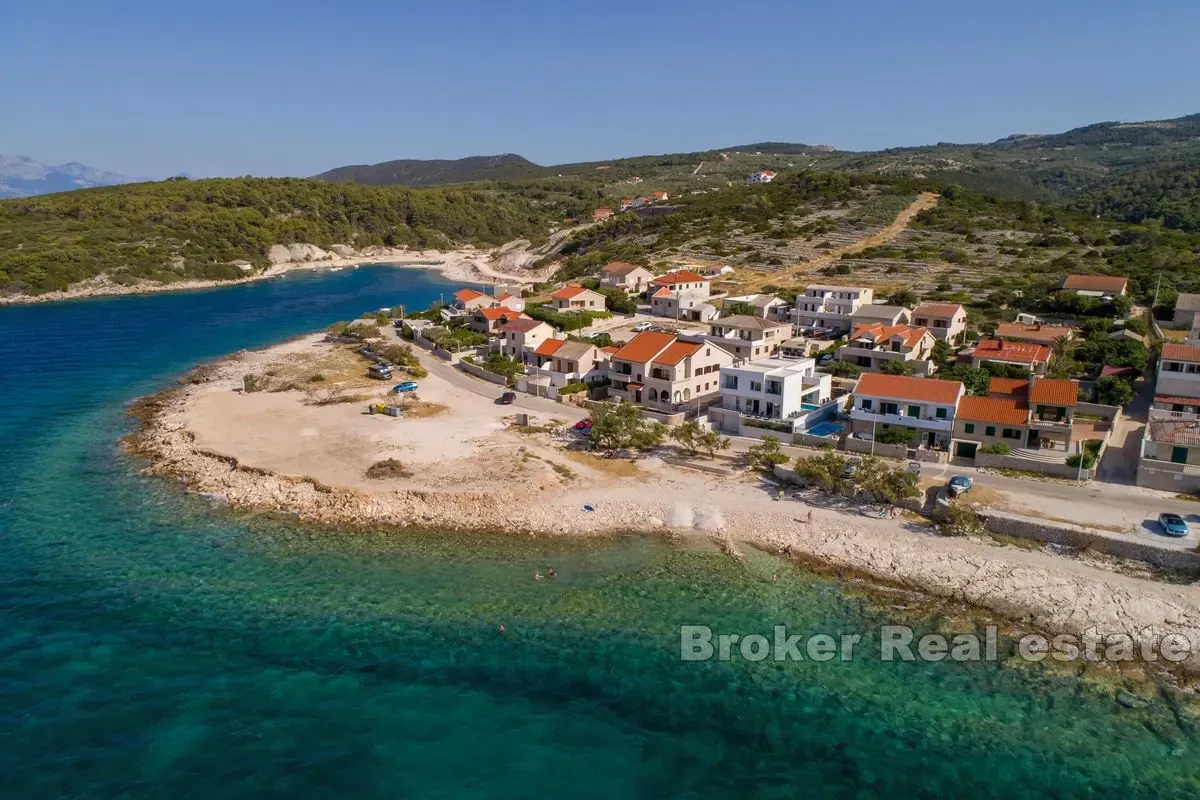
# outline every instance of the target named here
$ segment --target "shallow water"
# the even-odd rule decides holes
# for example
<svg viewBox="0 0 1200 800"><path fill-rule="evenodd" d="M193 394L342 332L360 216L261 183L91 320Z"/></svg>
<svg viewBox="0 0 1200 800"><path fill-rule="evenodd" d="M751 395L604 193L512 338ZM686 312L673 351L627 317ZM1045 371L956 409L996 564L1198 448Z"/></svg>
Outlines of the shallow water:
<svg viewBox="0 0 1200 800"><path fill-rule="evenodd" d="M273 516L229 514L165 481L141 477L115 444L130 427L123 403L164 386L195 362L245 347L259 346L401 301L419 307L451 289L429 273L380 269L314 274L203 292L0 309L0 730L0 768L11 797L507 797L561 792L573 797L830 797L1197 796L1197 732L1162 701L1134 711L1115 705L1111 692L1046 669L990 665L883 663L864 645L851 662L680 662L679 625L699 622L727 632L816 631L865 633L903 611L847 591L838 581L758 553L740 563L709 547L676 546L656 536L626 536L585 541L418 532L316 531ZM559 578L534 582L532 572L552 567ZM950 623L927 615L918 624L930 630Z"/></svg>

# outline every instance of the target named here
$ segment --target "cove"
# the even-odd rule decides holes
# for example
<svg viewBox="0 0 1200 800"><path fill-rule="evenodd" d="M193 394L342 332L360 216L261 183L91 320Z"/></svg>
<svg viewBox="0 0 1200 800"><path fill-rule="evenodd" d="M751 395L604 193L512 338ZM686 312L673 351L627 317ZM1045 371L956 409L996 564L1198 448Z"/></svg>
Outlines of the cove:
<svg viewBox="0 0 1200 800"><path fill-rule="evenodd" d="M705 546L684 547L652 535L579 540L426 532L318 530L266 515L232 514L165 481L145 478L117 442L131 427L125 404L166 386L193 364L240 349L265 345L386 305L421 307L456 288L426 271L364 268L336 273L292 273L280 279L207 291L0 308L0 713L5 736L0 758L8 796L160 798L521 797L553 793L576 797L1094 797L1103 795L1193 797L1200 793L1196 732L1190 718L1164 700L1136 710L1119 707L1106 689L1055 671L1000 664L884 664L863 647L851 662L680 662L679 627L691 623L757 634L783 623L792 631L868 632L901 614L929 631L949 625L935 611L895 608L847 588L839 579L753 552L743 563ZM531 573L552 566L561 577L534 583Z"/></svg>

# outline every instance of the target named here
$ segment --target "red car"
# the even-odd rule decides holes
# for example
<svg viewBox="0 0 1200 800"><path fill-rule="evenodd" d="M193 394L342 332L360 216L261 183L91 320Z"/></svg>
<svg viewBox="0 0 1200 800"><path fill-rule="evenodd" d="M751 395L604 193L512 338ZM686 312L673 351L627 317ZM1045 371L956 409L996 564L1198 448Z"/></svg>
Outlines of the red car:
<svg viewBox="0 0 1200 800"><path fill-rule="evenodd" d="M592 418L586 418L577 422L574 427L578 430L584 431L589 430L592 426Z"/></svg>

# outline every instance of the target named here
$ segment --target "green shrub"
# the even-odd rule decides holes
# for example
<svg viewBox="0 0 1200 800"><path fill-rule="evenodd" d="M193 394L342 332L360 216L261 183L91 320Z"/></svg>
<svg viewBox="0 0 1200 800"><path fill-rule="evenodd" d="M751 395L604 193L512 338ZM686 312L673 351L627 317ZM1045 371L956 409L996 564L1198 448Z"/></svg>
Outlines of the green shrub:
<svg viewBox="0 0 1200 800"><path fill-rule="evenodd" d="M587 384L579 382L581 383L573 383L562 386L558 389L558 393L560 396L572 394L580 392L584 392L588 390Z"/></svg>
<svg viewBox="0 0 1200 800"><path fill-rule="evenodd" d="M979 448L979 451L984 453L1000 455L1008 455L1011 451L1010 446L1004 442L995 442L995 443Z"/></svg>

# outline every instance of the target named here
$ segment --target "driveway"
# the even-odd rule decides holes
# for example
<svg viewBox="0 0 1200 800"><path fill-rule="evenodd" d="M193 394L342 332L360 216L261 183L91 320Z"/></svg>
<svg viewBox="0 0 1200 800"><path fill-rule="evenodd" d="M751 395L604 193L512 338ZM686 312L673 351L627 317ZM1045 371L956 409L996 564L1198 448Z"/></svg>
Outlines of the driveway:
<svg viewBox="0 0 1200 800"><path fill-rule="evenodd" d="M1137 465L1141 454L1141 445L1149 410L1154 394L1154 380L1149 376L1139 388L1134 398L1127 407L1123 416L1111 434L1110 441L1098 468L1097 479L1102 482L1131 485L1136 482Z"/></svg>

